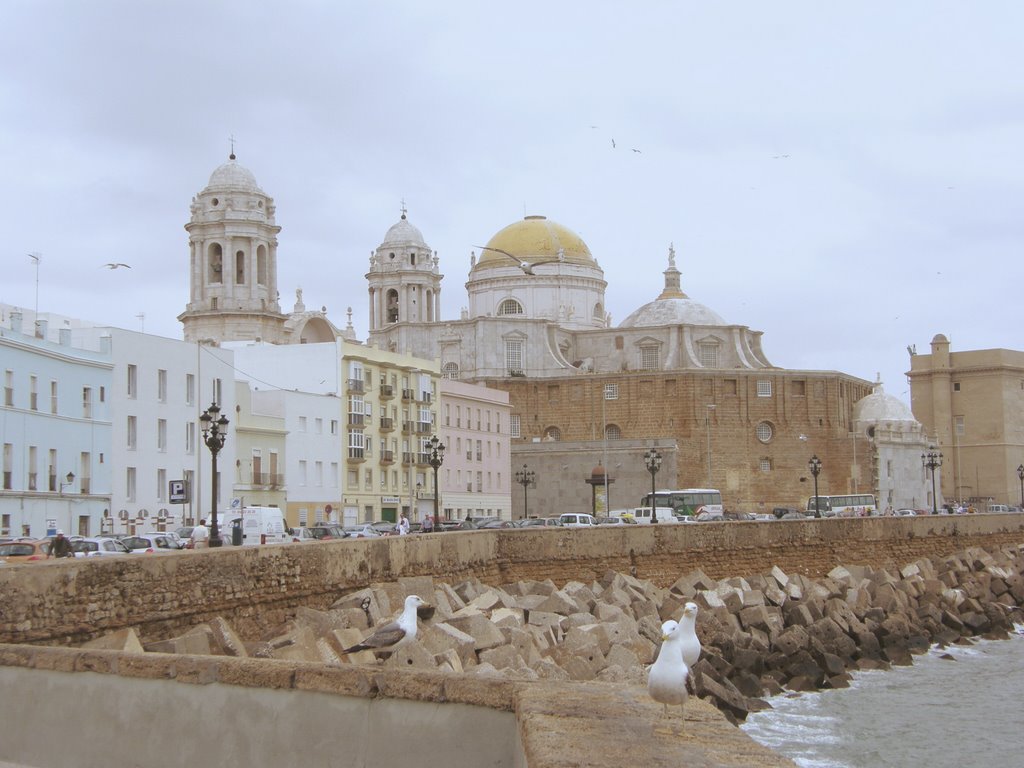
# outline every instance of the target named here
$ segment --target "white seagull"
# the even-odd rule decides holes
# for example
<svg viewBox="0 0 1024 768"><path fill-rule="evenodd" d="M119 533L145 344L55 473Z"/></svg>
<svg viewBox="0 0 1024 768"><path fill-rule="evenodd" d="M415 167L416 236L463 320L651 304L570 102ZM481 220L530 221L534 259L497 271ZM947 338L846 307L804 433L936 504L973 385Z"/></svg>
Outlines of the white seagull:
<svg viewBox="0 0 1024 768"><path fill-rule="evenodd" d="M131 266L127 264L123 263L107 263L103 265L101 265L107 268L112 270L123 267L131 269Z"/></svg>
<svg viewBox="0 0 1024 768"><path fill-rule="evenodd" d="M683 632L682 646L683 659L689 668L693 668L699 659L701 652L701 644L697 636L695 627L698 610L698 606L691 601L685 604L679 625Z"/></svg>
<svg viewBox="0 0 1024 768"><path fill-rule="evenodd" d="M397 620L384 625L376 629L360 643L343 650L345 654L366 650L392 652L398 648L413 641L417 633L417 608L427 603L416 595L411 595L406 598L403 611Z"/></svg>
<svg viewBox="0 0 1024 768"><path fill-rule="evenodd" d="M685 704L688 698L687 683L689 671L683 657L681 642L683 638L683 632L680 625L670 620L663 624L662 646L654 663L649 670L648 683L648 692L652 699L664 705L664 714L667 715L669 705L679 705L683 716L683 729L685 729Z"/></svg>
<svg viewBox="0 0 1024 768"><path fill-rule="evenodd" d="M528 262L508 252L498 248L483 246L474 246L474 247L495 252L502 254L515 261L525 274L534 275L533 268L538 265L556 261L558 259L547 259L534 262Z"/></svg>

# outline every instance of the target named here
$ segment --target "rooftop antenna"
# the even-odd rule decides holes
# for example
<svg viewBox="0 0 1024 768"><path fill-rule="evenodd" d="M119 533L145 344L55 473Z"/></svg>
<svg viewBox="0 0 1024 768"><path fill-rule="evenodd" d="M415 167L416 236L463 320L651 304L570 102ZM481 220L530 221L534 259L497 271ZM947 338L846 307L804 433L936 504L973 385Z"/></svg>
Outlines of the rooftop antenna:
<svg viewBox="0 0 1024 768"><path fill-rule="evenodd" d="M34 261L36 274L35 279L35 297L34 320L34 331L33 336L37 336L39 327L38 314L39 280L39 268L42 256L37 252L32 252L27 255Z"/></svg>

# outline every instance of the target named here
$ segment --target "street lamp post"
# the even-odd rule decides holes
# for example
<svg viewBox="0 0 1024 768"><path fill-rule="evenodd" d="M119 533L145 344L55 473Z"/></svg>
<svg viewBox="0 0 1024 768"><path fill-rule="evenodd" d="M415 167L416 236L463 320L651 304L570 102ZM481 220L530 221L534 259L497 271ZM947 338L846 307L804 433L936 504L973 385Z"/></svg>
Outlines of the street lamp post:
<svg viewBox="0 0 1024 768"><path fill-rule="evenodd" d="M428 442L429 448L429 454L428 461L433 470L434 488L433 513L434 518L433 525L433 530L436 532L441 532L439 516L439 501L440 491L438 481L438 470L442 466L444 458L445 447L435 434Z"/></svg>
<svg viewBox="0 0 1024 768"><path fill-rule="evenodd" d="M655 447L651 447L644 455L644 459L647 470L650 472L652 481L651 504L651 523L657 523L655 488L655 477L661 466L662 462L662 455L657 451Z"/></svg>
<svg viewBox="0 0 1024 768"><path fill-rule="evenodd" d="M814 479L814 491L815 505L814 503L815 517L821 518L818 488L818 478L822 468L822 463L815 453L808 463L808 468Z"/></svg>
<svg viewBox="0 0 1024 768"><path fill-rule="evenodd" d="M208 547L222 547L222 541L219 531L217 517L218 485L217 460L218 453L224 446L227 434L226 429L229 422L225 415L220 415L220 407L214 402L201 416L203 439L211 454L212 471L211 484L212 489L211 500L211 526Z"/></svg>
<svg viewBox="0 0 1024 768"><path fill-rule="evenodd" d="M935 470L942 465L942 454L933 449L921 455L922 461L922 466L931 471L932 487L933 514L937 514L937 498L936 491Z"/></svg>
<svg viewBox="0 0 1024 768"><path fill-rule="evenodd" d="M63 496L63 488L73 485L75 478L74 472L68 472L65 478L65 481L59 481L59 495Z"/></svg>
<svg viewBox="0 0 1024 768"><path fill-rule="evenodd" d="M1021 494L1021 508L1024 512L1024 464L1020 464L1017 469L1017 473L1020 480Z"/></svg>
<svg viewBox="0 0 1024 768"><path fill-rule="evenodd" d="M528 486L535 484L536 474L533 470L528 470L525 463L523 469L515 473L515 481L523 486L524 490L524 504L523 519L528 518Z"/></svg>

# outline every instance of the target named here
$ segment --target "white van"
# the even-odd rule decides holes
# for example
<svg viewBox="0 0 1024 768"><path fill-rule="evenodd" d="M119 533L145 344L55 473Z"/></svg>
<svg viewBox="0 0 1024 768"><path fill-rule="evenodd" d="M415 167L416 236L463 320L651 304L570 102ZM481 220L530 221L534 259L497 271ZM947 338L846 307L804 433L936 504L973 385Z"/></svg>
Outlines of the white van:
<svg viewBox="0 0 1024 768"><path fill-rule="evenodd" d="M986 510L990 513L1009 513L1010 511L1009 506L1000 504L989 504Z"/></svg>
<svg viewBox="0 0 1024 768"><path fill-rule="evenodd" d="M234 543L238 540L235 528L236 523L241 530L241 539L240 543L244 546L254 546L262 544L283 543L289 540L287 534L283 514L280 508L274 507L245 507L240 510L240 517L234 519L224 540Z"/></svg>
<svg viewBox="0 0 1024 768"><path fill-rule="evenodd" d="M597 523L595 518L589 514L565 513L559 516L562 526L570 528L587 528L596 527Z"/></svg>
<svg viewBox="0 0 1024 768"><path fill-rule="evenodd" d="M638 524L652 524L652 509L649 507L638 507L630 510L630 513ZM673 514L673 510L668 507L657 507L656 510L658 524L664 523L673 524L681 522L681 520Z"/></svg>

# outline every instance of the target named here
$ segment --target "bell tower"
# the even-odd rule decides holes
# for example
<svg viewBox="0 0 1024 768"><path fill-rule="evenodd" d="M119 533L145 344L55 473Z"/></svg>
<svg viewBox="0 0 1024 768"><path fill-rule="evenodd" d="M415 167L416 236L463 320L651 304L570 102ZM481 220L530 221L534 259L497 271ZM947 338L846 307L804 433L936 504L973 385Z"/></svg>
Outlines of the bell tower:
<svg viewBox="0 0 1024 768"><path fill-rule="evenodd" d="M281 312L278 300L277 273L277 235L281 228L275 224L275 203L259 186L251 172L238 164L232 151L228 160L213 172L207 186L192 200L190 221L184 226L189 235L190 259L190 300L184 312L178 316L184 327L184 340L217 343L226 341L259 339L272 343L285 343L285 316Z"/></svg>

